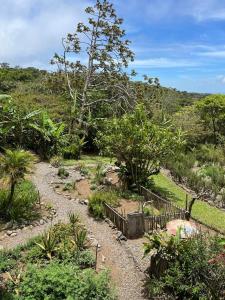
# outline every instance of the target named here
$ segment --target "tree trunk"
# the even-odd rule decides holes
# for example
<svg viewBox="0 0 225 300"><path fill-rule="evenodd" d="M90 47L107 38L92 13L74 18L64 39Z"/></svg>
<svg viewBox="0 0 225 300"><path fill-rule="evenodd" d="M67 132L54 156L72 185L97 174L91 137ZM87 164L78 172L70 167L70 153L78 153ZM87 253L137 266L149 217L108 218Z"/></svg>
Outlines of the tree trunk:
<svg viewBox="0 0 225 300"><path fill-rule="evenodd" d="M214 144L214 148L216 148L217 144L216 131L215 120L213 117L212 121L213 125L213 132Z"/></svg>
<svg viewBox="0 0 225 300"><path fill-rule="evenodd" d="M8 199L8 212L13 206L13 199L15 188L15 182L12 181L11 183L9 196Z"/></svg>

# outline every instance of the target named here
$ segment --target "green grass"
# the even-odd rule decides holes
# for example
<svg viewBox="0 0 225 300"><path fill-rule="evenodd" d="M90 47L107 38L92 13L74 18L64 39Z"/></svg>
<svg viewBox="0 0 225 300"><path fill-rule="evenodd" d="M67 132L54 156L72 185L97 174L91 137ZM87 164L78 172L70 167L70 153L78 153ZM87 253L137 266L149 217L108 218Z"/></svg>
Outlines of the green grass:
<svg viewBox="0 0 225 300"><path fill-rule="evenodd" d="M95 164L97 165L98 163L109 164L114 163L114 160L107 157L100 156L96 155L83 155L82 154L81 159L77 160L64 160L64 165L67 166L71 166L76 165L82 162L83 162L88 166L90 164Z"/></svg>
<svg viewBox="0 0 225 300"><path fill-rule="evenodd" d="M225 213L215 207L211 206L205 202L197 200L193 206L192 215L194 217L200 221L217 229L221 231L225 232ZM177 185L169 178L161 173L160 174L152 176L153 182L154 180L155 187L165 198L169 199L181 208L185 208L185 201L187 192ZM189 199L192 197L189 195Z"/></svg>

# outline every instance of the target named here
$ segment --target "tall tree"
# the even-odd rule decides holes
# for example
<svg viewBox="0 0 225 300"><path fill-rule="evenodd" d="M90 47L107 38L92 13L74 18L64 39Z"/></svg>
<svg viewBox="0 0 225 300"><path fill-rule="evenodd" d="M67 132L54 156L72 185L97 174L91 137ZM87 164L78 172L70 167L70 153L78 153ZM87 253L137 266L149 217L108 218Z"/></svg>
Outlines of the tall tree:
<svg viewBox="0 0 225 300"><path fill-rule="evenodd" d="M127 75L123 73L123 68L128 66L128 63L134 59L134 54L129 48L130 41L125 38L125 32L121 27L123 20L117 16L116 12L112 4L106 0L97 0L93 7L87 7L85 11L89 16L87 24L82 23L78 23L75 32L67 34L67 37L62 39L63 51L62 55L55 54L52 63L57 65L60 71L64 74L74 109L74 114L77 114L78 125L82 125L87 119L92 109L97 103L102 102L127 101L130 97L131 90L129 85ZM83 64L80 59L87 62ZM77 60L77 55L81 56ZM125 85L120 83L125 81Z"/></svg>

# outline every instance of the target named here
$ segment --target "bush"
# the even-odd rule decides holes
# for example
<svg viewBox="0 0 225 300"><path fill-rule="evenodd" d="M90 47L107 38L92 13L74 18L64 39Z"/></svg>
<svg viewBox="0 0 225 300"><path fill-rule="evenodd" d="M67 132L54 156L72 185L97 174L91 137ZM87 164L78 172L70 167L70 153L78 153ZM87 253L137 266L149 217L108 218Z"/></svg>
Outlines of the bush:
<svg viewBox="0 0 225 300"><path fill-rule="evenodd" d="M214 145L213 145L207 144L209 145L203 145L200 147L195 151L197 160L201 161L203 163L210 163L208 162L214 163L218 163L222 165L224 165L225 163L225 157L224 152L222 148L215 148Z"/></svg>
<svg viewBox="0 0 225 300"><path fill-rule="evenodd" d="M21 219L25 219L28 220L37 217L37 212L35 209L35 204L36 206L38 199L39 201L39 194L36 188L32 182L30 181L25 180L20 183L16 186L15 192L13 200L13 205L9 212L6 214L6 210L8 199L8 191L4 190L0 190L0 217L4 219L7 215L8 215L11 220L20 221Z"/></svg>
<svg viewBox="0 0 225 300"><path fill-rule="evenodd" d="M147 287L149 292L149 296L151 299L155 299L160 296L166 295L165 299L223 299L225 288L225 267L222 261L217 263L210 263L211 259L216 257L224 249L220 246L217 238L213 237L198 236L187 240L181 240L177 247L177 251L173 252L169 260L167 260L167 268L159 279L153 276L148 280Z"/></svg>
<svg viewBox="0 0 225 300"><path fill-rule="evenodd" d="M22 278L22 281L18 289L19 293L19 297L14 299L26 300L25 299L39 300L42 299L75 299L84 300L88 299L111 300L115 299L112 293L109 283L108 272L101 272L100 274L96 274L94 270L88 269L81 271L75 266L71 264L61 264L54 262L47 265L44 269L36 266L30 265Z"/></svg>
<svg viewBox="0 0 225 300"><path fill-rule="evenodd" d="M58 168L62 165L62 157L60 156L54 156L50 159L50 163L53 167Z"/></svg>
<svg viewBox="0 0 225 300"><path fill-rule="evenodd" d="M72 144L68 146L63 149L63 157L66 159L76 159L76 160L80 159L80 154L81 150L79 144L73 143Z"/></svg>
<svg viewBox="0 0 225 300"><path fill-rule="evenodd" d="M57 175L61 178L64 179L68 177L69 176L69 172L63 167L60 167L58 170L58 171Z"/></svg>
<svg viewBox="0 0 225 300"><path fill-rule="evenodd" d="M143 208L144 214L147 216L158 216L163 213L157 209L153 206L147 206Z"/></svg>
<svg viewBox="0 0 225 300"><path fill-rule="evenodd" d="M104 205L103 207L104 202L112 206L116 206L120 203L118 203L118 198L117 194L113 191L106 191L108 192L103 191L99 191L94 193L89 197L89 210L94 217L99 218L103 218L104 216Z"/></svg>

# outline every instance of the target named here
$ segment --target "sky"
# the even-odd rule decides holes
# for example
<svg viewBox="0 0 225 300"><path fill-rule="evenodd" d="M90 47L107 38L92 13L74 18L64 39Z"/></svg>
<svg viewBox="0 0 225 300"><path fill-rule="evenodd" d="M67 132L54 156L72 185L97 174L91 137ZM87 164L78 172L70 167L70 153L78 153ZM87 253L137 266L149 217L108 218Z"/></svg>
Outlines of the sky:
<svg viewBox="0 0 225 300"><path fill-rule="evenodd" d="M152 77L159 77L161 85L187 91L211 93L225 93L225 0L111 0L117 10L117 14L125 20L123 26L126 31L128 39L132 41L131 47L135 54L135 60L130 66L138 72L138 80L145 74ZM84 8L93 4L95 0L0 0L0 62L7 62L13 65L18 65L23 67L32 66L44 69L50 69L49 63L55 52L60 53L62 49L60 40L69 32L73 32L77 22L85 20Z"/></svg>

